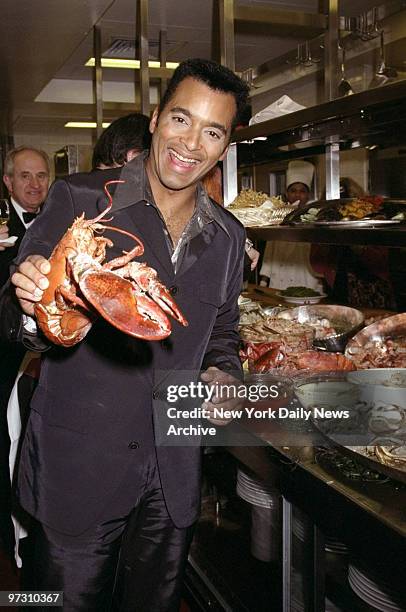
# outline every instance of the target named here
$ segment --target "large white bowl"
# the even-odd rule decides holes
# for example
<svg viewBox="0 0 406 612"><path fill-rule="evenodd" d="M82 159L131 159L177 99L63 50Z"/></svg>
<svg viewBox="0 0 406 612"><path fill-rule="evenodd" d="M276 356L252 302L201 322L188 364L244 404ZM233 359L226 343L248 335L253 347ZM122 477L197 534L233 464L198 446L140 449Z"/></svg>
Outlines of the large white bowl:
<svg viewBox="0 0 406 612"><path fill-rule="evenodd" d="M344 380L314 380L307 382L300 382L294 385L295 393L301 404L307 409L324 407L333 409L345 406L351 407L355 405L358 400L359 392L359 388L355 385Z"/></svg>
<svg viewBox="0 0 406 612"><path fill-rule="evenodd" d="M406 368L379 368L375 369L359 370L347 373L347 381L360 386L360 400L366 402L372 406L379 404L392 404L406 410Z"/></svg>

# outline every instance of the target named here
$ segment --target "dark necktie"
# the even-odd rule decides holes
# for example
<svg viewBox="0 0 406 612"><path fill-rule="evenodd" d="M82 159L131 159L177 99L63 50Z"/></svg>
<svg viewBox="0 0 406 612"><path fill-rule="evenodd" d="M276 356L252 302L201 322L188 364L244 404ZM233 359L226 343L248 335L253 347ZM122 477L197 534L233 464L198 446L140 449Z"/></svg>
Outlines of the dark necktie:
<svg viewBox="0 0 406 612"><path fill-rule="evenodd" d="M23 212L23 217L24 223L28 224L29 223L34 220L37 217L37 213L27 212Z"/></svg>

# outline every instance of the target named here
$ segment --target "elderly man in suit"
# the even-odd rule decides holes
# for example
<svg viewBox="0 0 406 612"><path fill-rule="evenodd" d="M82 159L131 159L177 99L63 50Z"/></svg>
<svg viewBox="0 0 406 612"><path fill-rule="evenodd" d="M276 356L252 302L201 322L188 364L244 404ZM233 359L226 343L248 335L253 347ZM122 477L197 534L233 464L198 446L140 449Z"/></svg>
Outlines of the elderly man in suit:
<svg viewBox="0 0 406 612"><path fill-rule="evenodd" d="M236 381L232 373L242 374L238 354L238 296L241 291L245 234L243 227L230 213L209 199L201 183L202 177L226 154L231 134L247 101L248 87L229 69L207 60L187 60L178 67L151 122L152 144L148 150L124 166L97 173L73 175L54 183L41 216L24 238L12 280L20 308L13 306L13 290L6 288L0 300L1 331L16 340L25 335L22 313L31 318L48 282L50 252L74 219L82 213L91 220L107 207L103 186L109 180L121 179L114 193L114 226L140 236L146 250L139 259L154 267L189 322L187 328L173 322L171 335L164 341L150 342L127 336L99 318L83 341L70 349L51 345L42 339L44 351L40 380L33 399L20 461L18 492L23 507L37 520L34 559L36 581L29 588L64 591L64 610L111 610L114 584L120 583L122 599L117 605L120 611L165 612L178 610L183 568L200 504L201 450L195 440L180 439L177 445L164 438L158 441L166 384L183 371L201 372L202 381L215 388ZM204 406L210 419L216 421L215 408L233 409L239 401L216 393ZM108 260L133 247L124 234L104 232L115 243L108 250ZM125 543L119 564L122 537Z"/></svg>
<svg viewBox="0 0 406 612"><path fill-rule="evenodd" d="M9 224L0 227L0 287L8 280L10 263L15 257L24 234L36 218L41 206L45 200L48 192L50 173L50 165L48 156L44 151L23 146L10 150L5 159L3 180L9 192L10 212ZM1 245L1 241L9 236L17 236L17 240L13 246L6 247Z"/></svg>
<svg viewBox="0 0 406 612"><path fill-rule="evenodd" d="M5 158L3 179L9 193L9 209L10 213L8 225L0 225L0 288L9 279L9 267L12 261L16 257L20 243L26 231L34 221L47 195L49 185L50 167L49 158L45 152L37 149L22 146L10 151ZM10 515L10 489L8 459L9 442L6 418L6 408L11 389L19 366L25 352L25 347L3 341L0 345L0 496L0 537L3 542L3 546L11 555L13 543ZM1 244L9 235L18 237L14 245L6 246Z"/></svg>

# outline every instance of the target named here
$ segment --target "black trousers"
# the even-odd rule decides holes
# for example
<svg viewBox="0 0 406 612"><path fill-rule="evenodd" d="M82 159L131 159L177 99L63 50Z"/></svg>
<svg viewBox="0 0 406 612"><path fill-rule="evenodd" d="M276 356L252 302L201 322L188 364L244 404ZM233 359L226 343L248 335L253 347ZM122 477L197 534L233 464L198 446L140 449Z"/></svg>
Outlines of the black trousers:
<svg viewBox="0 0 406 612"><path fill-rule="evenodd" d="M159 480L158 469L154 466L150 479L138 503L128 516L105 520L80 536L70 536L59 533L43 525L37 524L34 532L30 577L31 584L23 585L26 590L60 590L64 592L64 611L101 612L113 610L119 612L176 612L179 608L183 574L194 526L181 530L174 526L167 512Z"/></svg>

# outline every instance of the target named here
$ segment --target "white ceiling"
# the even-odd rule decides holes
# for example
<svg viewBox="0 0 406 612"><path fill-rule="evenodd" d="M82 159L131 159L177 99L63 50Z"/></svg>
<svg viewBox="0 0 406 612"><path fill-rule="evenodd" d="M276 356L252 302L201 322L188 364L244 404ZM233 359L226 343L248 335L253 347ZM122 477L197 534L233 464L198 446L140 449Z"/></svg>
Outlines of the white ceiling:
<svg viewBox="0 0 406 612"><path fill-rule="evenodd" d="M35 0L2 0L0 28L0 111L3 121L8 120L9 133L61 128L67 119L91 118L92 107L88 100L93 69L84 66L85 61L93 54L93 25L99 23L102 34L102 50L107 49L116 38L135 39L135 0ZM213 0L149 0L149 34L151 55L156 54L160 30L167 29L168 49L168 60L180 61L189 57L212 57ZM303 40L296 31L282 36L266 27L248 26L238 23L235 31L236 57L236 70L243 70L296 48L297 43ZM129 104L129 89L134 78L133 71L105 69L102 76L105 83L106 101ZM285 1L281 0L236 0L238 4L257 6L261 5L315 13L319 4L318 0ZM347 15L355 15L377 3L369 0L341 0L341 11ZM111 103L106 115L116 116L127 110L128 106ZM55 103L50 91L63 90L63 101ZM125 91L127 98L120 98L120 90ZM81 90L85 91L85 98L81 98Z"/></svg>

